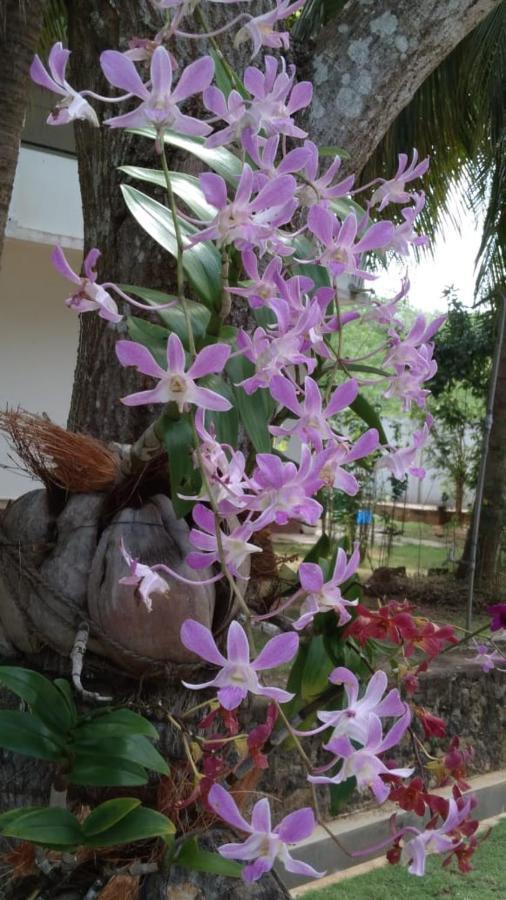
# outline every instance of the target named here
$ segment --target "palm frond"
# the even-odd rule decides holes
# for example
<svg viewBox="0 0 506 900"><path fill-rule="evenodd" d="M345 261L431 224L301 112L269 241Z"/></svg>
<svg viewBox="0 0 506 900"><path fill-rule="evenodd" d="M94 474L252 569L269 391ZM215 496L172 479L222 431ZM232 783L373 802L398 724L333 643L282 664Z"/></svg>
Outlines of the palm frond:
<svg viewBox="0 0 506 900"><path fill-rule="evenodd" d="M39 54L43 59L47 56L53 44L58 41L65 43L67 38L68 12L65 0L46 0L43 23L40 41L38 49Z"/></svg>

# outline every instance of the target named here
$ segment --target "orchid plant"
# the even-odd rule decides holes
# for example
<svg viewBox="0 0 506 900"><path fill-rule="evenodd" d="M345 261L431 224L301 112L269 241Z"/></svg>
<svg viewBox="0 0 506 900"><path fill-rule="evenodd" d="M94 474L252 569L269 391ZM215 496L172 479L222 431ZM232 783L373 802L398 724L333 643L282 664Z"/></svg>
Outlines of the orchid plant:
<svg viewBox="0 0 506 900"><path fill-rule="evenodd" d="M414 228L425 199L419 183L430 162L401 154L395 175L355 190L351 174L342 175L339 154L327 165L297 117L312 101L312 84L297 80L294 66L262 49L286 50L290 41L286 21L305 1L277 0L275 8L257 17L240 12L215 33L184 30L202 21L197 0L152 0L161 17L160 31L150 40L133 38L129 49L103 51L99 62L113 96L73 89L64 76L69 54L59 43L50 52L48 73L37 56L32 67L32 79L59 97L48 123L59 126L78 118L99 127L95 104L130 103L130 110L104 118L106 128L135 130L152 143L160 169L124 172L166 189L166 205L130 185L122 186L126 204L138 223L177 260L176 293L158 306L166 336L165 360L132 315L126 321L135 340L117 340L117 360L153 380L152 387L121 399L125 405L161 404L159 447L171 453L173 431L181 421L188 425L188 451L169 487L176 510L192 519L188 565L195 570L210 567L229 589L244 626L232 620L226 636L227 656L209 629L189 619L181 629L181 644L218 672L210 680L185 684L189 690L206 690L204 731L219 719L226 728L203 742L204 752L194 755L189 739L183 741L195 787L186 803L201 803L248 839L220 847L223 858L245 861L243 878L256 881L278 860L288 871L317 878L321 873L293 858L286 847L310 835L320 817L314 787L313 806L289 814L273 828L267 798L257 800L249 823L230 792L240 764L268 765L266 745L274 729L283 728L307 768L308 782L370 790L380 804L389 796L406 807L413 767L395 765L387 755L409 730L417 746L421 744L409 699L430 659L457 641L451 627L440 628L414 614L409 605L388 604L375 611L360 604L355 584L361 549L333 545L324 534L299 569L295 586L275 599L267 616L256 615L248 604L251 567L264 548L265 528L294 522L316 526L334 489L354 496L360 487L351 467L358 459L389 468L396 478L425 475L416 459L430 432L431 415L403 449L389 444L377 415L362 394L372 379L407 412L413 403L425 410L429 381L434 373L433 336L444 320L419 317L407 332L397 314L410 285L406 278L397 296L383 302L366 292L347 290L351 279L375 283L371 252L409 256L412 246L426 241ZM468 860L471 803L458 795L438 807L425 788L417 793L417 813L434 812L422 829L406 828L392 836L391 860L397 855L412 874L422 875L428 851ZM78 314L98 313L115 330L132 298L118 284L97 284L98 248L89 249L82 277L72 271L58 247L53 258L57 270L75 286L67 305ZM121 582L138 594L149 616L152 594L167 592L166 567L145 565L120 547L127 571ZM385 340L377 366L346 357L346 324L358 320L384 328ZM240 743L238 716L251 694L270 702L266 718ZM239 78L214 39L218 35L239 45L249 41L254 60ZM197 178L170 171L166 151L177 145L209 168ZM181 41L201 39L215 48L185 67L176 57ZM316 769L301 741L320 733L331 761ZM230 325L229 314L234 304L247 302L254 329ZM271 616L282 630L257 652L261 620ZM387 646L396 687L389 688L387 673L377 668L378 648ZM366 425L355 440L346 429L344 411L354 411ZM294 660L287 690L271 683L276 668ZM326 704L305 714L305 700L325 694ZM479 663L488 669L495 665L495 655L479 647ZM296 729L293 716L312 724L315 711L320 725ZM249 452L238 441L239 421L249 440ZM173 328L173 311L184 316L185 328ZM193 479L195 490L190 496L182 488ZM236 749L235 762L226 753L232 744ZM274 671L266 685L263 671ZM129 291L143 297L142 286Z"/></svg>

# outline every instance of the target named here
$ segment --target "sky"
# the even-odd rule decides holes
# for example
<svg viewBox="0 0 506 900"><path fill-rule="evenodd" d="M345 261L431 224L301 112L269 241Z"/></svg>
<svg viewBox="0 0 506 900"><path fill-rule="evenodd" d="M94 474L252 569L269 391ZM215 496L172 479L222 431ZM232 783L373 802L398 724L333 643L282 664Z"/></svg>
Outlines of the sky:
<svg viewBox="0 0 506 900"><path fill-rule="evenodd" d="M446 311L446 304L442 295L444 288L453 284L457 290L459 298L465 305L472 306L474 298L474 264L480 242L481 228L470 213L455 203L454 212L461 222L461 233L450 224L445 225L444 235L437 235L434 244L434 255L424 254L418 264L413 257L409 262L408 270L411 286L409 301L411 306L424 312ZM378 296L386 298L394 296L399 289L400 281L405 268L402 264L392 264L372 285Z"/></svg>

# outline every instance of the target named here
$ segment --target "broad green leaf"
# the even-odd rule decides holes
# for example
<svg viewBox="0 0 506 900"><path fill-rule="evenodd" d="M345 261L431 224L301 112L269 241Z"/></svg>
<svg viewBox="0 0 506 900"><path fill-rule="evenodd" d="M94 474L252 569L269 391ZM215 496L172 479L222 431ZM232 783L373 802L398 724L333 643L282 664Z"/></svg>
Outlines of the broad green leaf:
<svg viewBox="0 0 506 900"><path fill-rule="evenodd" d="M79 727L77 733L84 737L89 736L93 737L102 736L118 737L128 735L141 734L157 740L159 735L155 727L146 718L131 710L125 709L109 710L98 709L88 718L92 721L85 720Z"/></svg>
<svg viewBox="0 0 506 900"><path fill-rule="evenodd" d="M12 810L0 816L0 831L4 836L28 841L40 845L53 848L59 848L72 847L83 843L83 836L81 828L77 820L68 810L58 807L45 807L43 808L23 808Z"/></svg>
<svg viewBox="0 0 506 900"><path fill-rule="evenodd" d="M102 848L160 837L167 842L171 839L176 830L171 820L161 813L143 806L137 806L108 829L95 833L87 838L86 845L98 848ZM88 820L86 820L83 830L87 826Z"/></svg>
<svg viewBox="0 0 506 900"><path fill-rule="evenodd" d="M341 220L345 219L350 213L354 213L359 222L365 214L365 210L355 201L347 197L343 197L328 201L331 208Z"/></svg>
<svg viewBox="0 0 506 900"><path fill-rule="evenodd" d="M205 147L205 140L201 138L188 136L165 130L164 135L164 143L194 155L232 185L236 186L242 170L242 164L239 158L223 147L213 149ZM156 136L155 129L147 128L134 129L130 132L155 140Z"/></svg>
<svg viewBox="0 0 506 900"><path fill-rule="evenodd" d="M75 733L73 748L81 758L86 755L90 755L105 762L112 756L125 760L163 774L168 774L169 768L165 760L144 735L137 735L117 737L105 737L83 740L82 735Z"/></svg>
<svg viewBox="0 0 506 900"><path fill-rule="evenodd" d="M0 710L0 746L4 749L32 757L56 762L64 756L64 745L59 735L49 730L41 720L30 713L13 710Z"/></svg>
<svg viewBox="0 0 506 900"><path fill-rule="evenodd" d="M312 638L310 642L302 676L301 685L301 693L304 700L309 701L314 699L320 695L328 686L328 677L334 666L333 662L329 657L326 650L323 635L317 635Z"/></svg>
<svg viewBox="0 0 506 900"><path fill-rule="evenodd" d="M167 328L153 323L135 316L127 316L126 320L127 324L129 338L133 341L140 343L148 348L155 358L159 365L163 368L167 368L167 355L166 351L168 339L170 333Z"/></svg>
<svg viewBox="0 0 506 900"><path fill-rule="evenodd" d="M368 365L361 363L352 363L346 362L346 368L351 371L363 372L378 375L383 377L388 376L389 373L384 370L374 366Z"/></svg>
<svg viewBox="0 0 506 900"><path fill-rule="evenodd" d="M178 335L188 350L189 346L185 312L179 303L169 309L158 311L156 314L167 328ZM204 338L211 316L210 312L203 304L187 299L186 306L190 316L193 333L197 344ZM124 291L154 305L162 305L178 298L160 291L126 284L121 284L120 288Z"/></svg>
<svg viewBox="0 0 506 900"><path fill-rule="evenodd" d="M355 400L351 403L349 408L370 427L378 429L380 443L387 444L388 440L381 421L379 415L371 404L363 395L359 394Z"/></svg>
<svg viewBox="0 0 506 900"><path fill-rule="evenodd" d="M175 862L190 870L206 872L212 874L223 875L236 878L241 877L242 867L238 862L223 858L220 854L205 850L200 848L195 838L191 838L183 844L180 851L176 857Z"/></svg>
<svg viewBox="0 0 506 900"><path fill-rule="evenodd" d="M331 556L333 548L335 542L330 540L327 534L322 534L316 543L309 550L304 557L304 562L318 563L319 558L328 558Z"/></svg>
<svg viewBox="0 0 506 900"><path fill-rule="evenodd" d="M356 778L352 777L339 784L334 784L330 785L330 809L331 815L336 816L340 811L342 807L349 799L356 787Z"/></svg>
<svg viewBox="0 0 506 900"><path fill-rule="evenodd" d="M195 216L203 220L210 220L214 218L217 212L216 208L207 202L204 193L200 187L198 179L194 176L177 172L170 172L170 179L172 190L189 208ZM165 176L163 171L135 166L121 166L120 171L132 178L159 186L164 189L166 188Z"/></svg>
<svg viewBox="0 0 506 900"><path fill-rule="evenodd" d="M64 700L59 689L48 679L37 672L25 668L10 666L1 666L0 671L0 682L31 706L32 710L43 722L56 731L64 732L73 724L68 705Z"/></svg>
<svg viewBox="0 0 506 900"><path fill-rule="evenodd" d="M290 670L287 682L287 690L295 695L293 699L286 703L283 707L286 716L290 719L303 703L301 695L301 684L309 647L307 641L304 641L299 644L299 648ZM278 719L277 728L282 724Z"/></svg>
<svg viewBox="0 0 506 900"><path fill-rule="evenodd" d="M68 776L70 783L91 786L133 786L146 784L148 780L146 769L142 766L120 758L111 756L105 762L103 755L98 754L94 756L80 753L76 755L73 767Z"/></svg>
<svg viewBox="0 0 506 900"><path fill-rule="evenodd" d="M73 723L77 722L78 716L77 708L74 699L72 688L69 682L65 679L56 678L53 683L54 685L62 695L68 708L71 719Z"/></svg>
<svg viewBox="0 0 506 900"><path fill-rule="evenodd" d="M139 224L150 236L173 256L177 258L177 246L171 210L147 195L128 185L122 185L121 189L128 209ZM202 301L211 308L218 306L221 301L221 257L214 245L207 242L185 249L183 255L183 269ZM181 220L180 225L184 244L187 245L187 238L198 230Z"/></svg>
<svg viewBox="0 0 506 900"><path fill-rule="evenodd" d="M270 452L272 448L272 440L268 430L268 425L274 410L274 404L268 391L260 389L250 396L237 384L254 374L255 369L252 363L243 356L238 356L228 361L226 369L233 386L234 396L239 414L250 439L257 452Z"/></svg>
<svg viewBox="0 0 506 900"><path fill-rule="evenodd" d="M110 829L135 809L141 805L141 800L134 798L116 798L104 802L94 809L87 817L82 826L83 832L87 841L92 837Z"/></svg>
<svg viewBox="0 0 506 900"><path fill-rule="evenodd" d="M191 501L180 500L179 493L189 496L195 495L199 491L200 478L194 467L192 455L193 445L193 431L188 415L183 415L177 421L164 416L159 424L158 430L162 437L168 458L170 479L171 499L177 516L182 517L190 511L193 505Z"/></svg>

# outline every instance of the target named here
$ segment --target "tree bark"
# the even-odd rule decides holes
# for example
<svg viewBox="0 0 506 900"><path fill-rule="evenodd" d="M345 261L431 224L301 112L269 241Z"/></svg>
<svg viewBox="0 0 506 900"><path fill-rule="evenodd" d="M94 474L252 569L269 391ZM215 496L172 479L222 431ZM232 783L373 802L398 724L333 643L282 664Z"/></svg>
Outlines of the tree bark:
<svg viewBox="0 0 506 900"><path fill-rule="evenodd" d="M352 171L360 172L391 124L427 77L468 33L497 5L497 0L429 0L416 4L409 0L350 0L343 9L319 34L309 65L309 76L316 87L307 122L311 138L317 145L337 145L351 154L348 166Z"/></svg>
<svg viewBox="0 0 506 900"><path fill-rule="evenodd" d="M0 131L0 258L1 258L8 213L11 198L26 107L30 85L29 68L40 37L45 0L6 0L0 10L0 120L2 124Z"/></svg>

